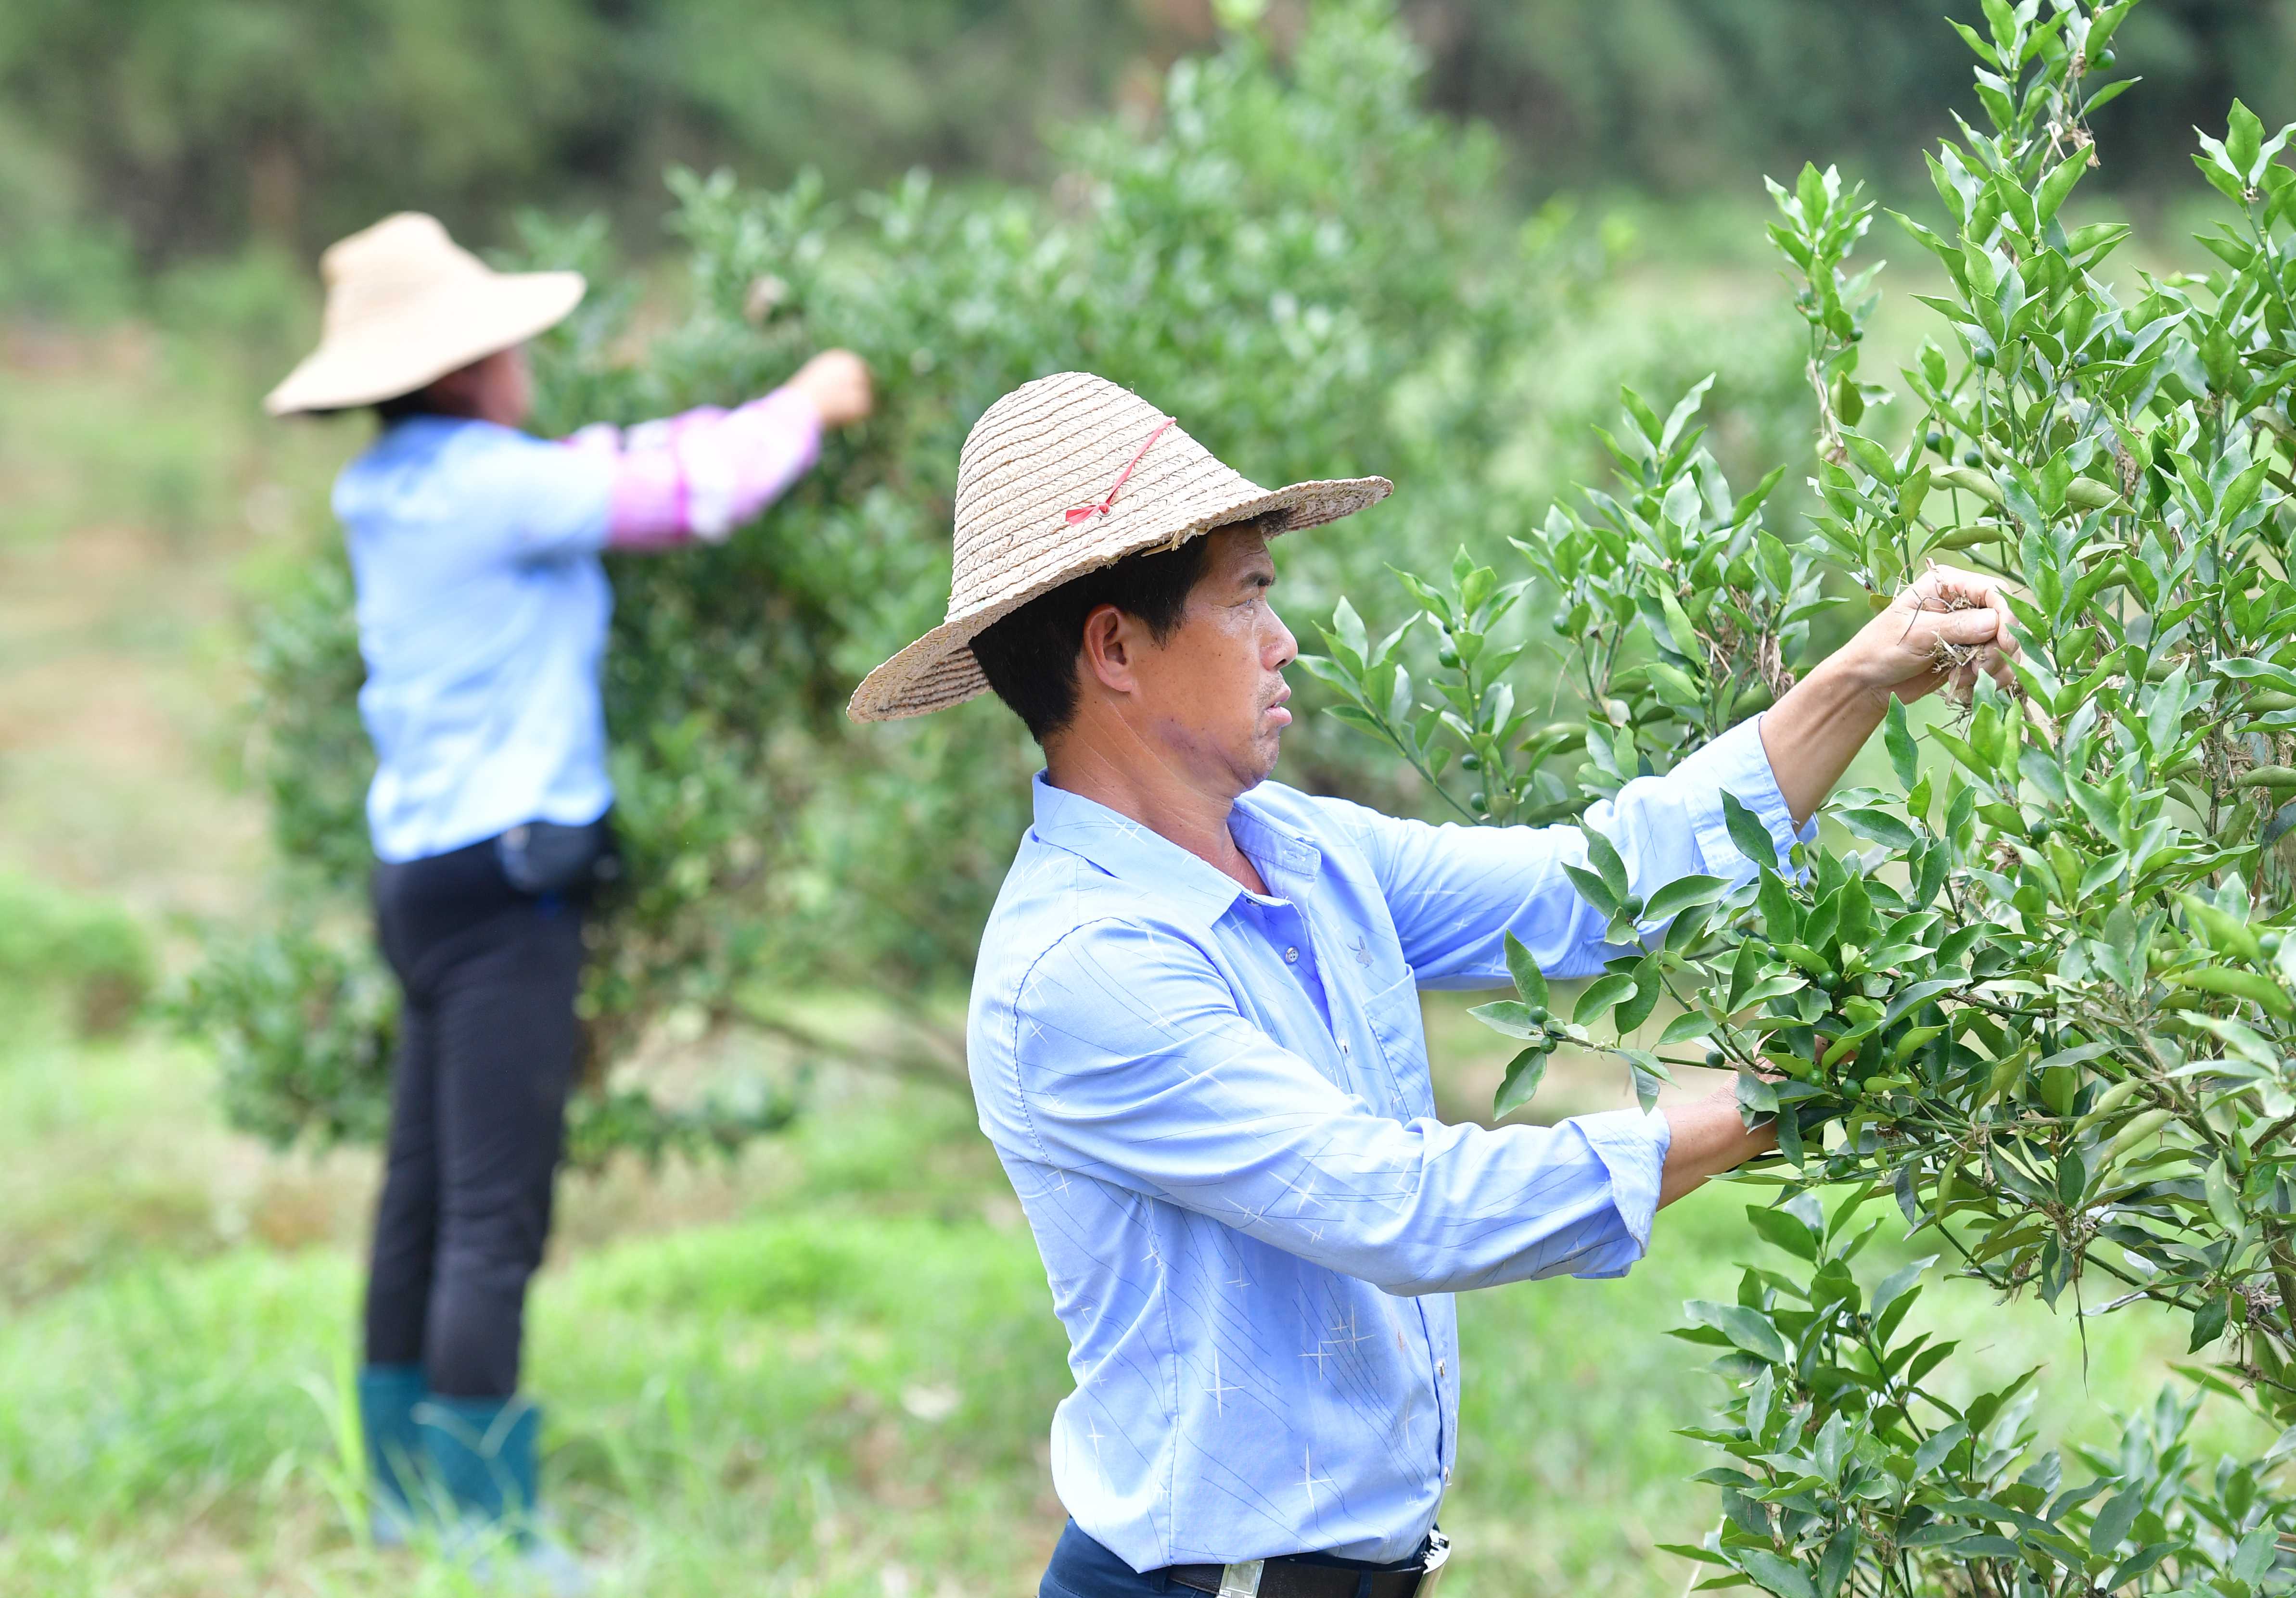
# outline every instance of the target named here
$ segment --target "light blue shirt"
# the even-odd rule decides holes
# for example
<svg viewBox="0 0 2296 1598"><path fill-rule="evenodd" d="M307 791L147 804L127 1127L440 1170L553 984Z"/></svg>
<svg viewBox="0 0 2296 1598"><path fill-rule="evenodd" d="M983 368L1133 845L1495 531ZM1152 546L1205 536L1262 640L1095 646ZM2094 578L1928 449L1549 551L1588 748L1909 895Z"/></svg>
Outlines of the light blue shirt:
<svg viewBox="0 0 2296 1598"><path fill-rule="evenodd" d="M972 993L967 1051L980 1118L1029 1215L1068 1334L1075 1389L1055 1413L1051 1460L1055 1490L1081 1528L1137 1569L1320 1551L1382 1562L1410 1558L1431 1529L1456 1454L1459 1378L1453 1291L1552 1274L1621 1274L1645 1250L1669 1138L1662 1118L1618 1110L1544 1127L1447 1126L1436 1118L1417 992L1504 984L1503 931L1513 930L1551 974L1586 975L1619 953L1560 868L1587 860L1579 830L1434 827L1265 783L1236 802L1230 830L1270 889L1264 898L1142 825L1037 777L1034 818L985 930ZM1616 842L1640 894L1691 873L1742 880L1753 869L1728 839L1719 793L1735 792L1785 848L1797 834L1751 722L1659 777L1638 780L1587 817Z"/></svg>
<svg viewBox="0 0 2296 1598"><path fill-rule="evenodd" d="M614 456L577 450L485 422L415 416L391 426L338 477L332 504L346 530L357 595L357 619L367 677L358 704L379 762L366 807L376 856L398 863L450 851L536 819L578 825L597 819L611 804L599 676L612 597L597 553L606 543Z"/></svg>

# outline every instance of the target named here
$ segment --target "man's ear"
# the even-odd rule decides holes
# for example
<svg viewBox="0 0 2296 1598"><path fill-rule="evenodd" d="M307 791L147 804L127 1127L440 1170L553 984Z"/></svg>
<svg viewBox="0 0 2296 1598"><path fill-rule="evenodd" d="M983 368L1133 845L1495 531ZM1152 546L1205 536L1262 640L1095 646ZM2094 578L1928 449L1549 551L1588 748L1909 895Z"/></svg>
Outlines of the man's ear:
<svg viewBox="0 0 2296 1598"><path fill-rule="evenodd" d="M1122 694L1136 690L1136 656L1139 643L1137 621L1112 604L1101 604L1087 614L1083 625L1079 653L1081 671L1107 689Z"/></svg>

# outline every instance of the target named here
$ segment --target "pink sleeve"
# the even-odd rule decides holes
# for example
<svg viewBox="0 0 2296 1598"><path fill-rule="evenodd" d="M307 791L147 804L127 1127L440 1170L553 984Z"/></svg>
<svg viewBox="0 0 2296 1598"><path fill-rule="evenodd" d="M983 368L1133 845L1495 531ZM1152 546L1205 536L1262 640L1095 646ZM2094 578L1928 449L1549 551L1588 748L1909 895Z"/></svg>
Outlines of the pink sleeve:
<svg viewBox="0 0 2296 1598"><path fill-rule="evenodd" d="M732 411L706 406L630 429L618 437L610 428L586 428L566 441L571 448L614 450L619 457L609 504L608 545L621 550L660 549L697 538L715 543L758 513L816 462L821 433L819 414L807 396L785 387Z"/></svg>

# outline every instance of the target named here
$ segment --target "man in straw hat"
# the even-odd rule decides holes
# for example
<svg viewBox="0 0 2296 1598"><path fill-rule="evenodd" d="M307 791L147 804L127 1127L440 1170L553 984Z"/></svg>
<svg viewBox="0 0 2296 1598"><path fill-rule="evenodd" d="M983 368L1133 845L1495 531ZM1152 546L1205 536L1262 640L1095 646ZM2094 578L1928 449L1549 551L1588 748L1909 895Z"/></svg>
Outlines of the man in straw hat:
<svg viewBox="0 0 2296 1598"><path fill-rule="evenodd" d="M366 679L358 701L378 758L368 801L380 941L405 990L390 1143L365 1307L365 1364L357 1381L381 1536L403 1537L412 1509L437 1504L457 1537L502 1528L525 1575L570 1589L584 1579L562 1550L534 1535L536 1408L517 1397L525 1289L545 1250L567 1096L578 1063L582 909L613 863L599 671L612 597L598 555L722 539L775 498L814 462L822 430L865 417L872 403L866 368L842 350L816 356L784 387L734 411L700 410L620 434L602 427L556 444L519 431L530 409L524 342L567 316L586 289L575 272L499 275L453 243L432 217L400 213L338 243L322 260L327 291L321 344L266 399L274 414L374 407L383 430L337 479L333 504L348 536Z"/></svg>
<svg viewBox="0 0 2296 1598"><path fill-rule="evenodd" d="M1587 859L1580 828L1434 828L1272 784L1296 643L1269 605L1271 538L1369 507L1390 491L1380 478L1257 488L1135 395L1095 376L1066 373L1031 382L990 406L964 445L956 491L954 586L946 622L867 677L850 709L863 721L923 713L994 689L1044 746L1034 817L982 938L967 1044L980 1119L1029 1213L1070 1340L1076 1389L1056 1412L1051 1468L1070 1520L1040 1589L1051 1598L1175 1592L1387 1598L1418 1593L1446 1554L1434 1520L1456 1453L1459 1371L1451 1291L1555 1274L1619 1274L1644 1253L1656 1209L1772 1145L1770 1133L1745 1128L1731 1090L1652 1115L1612 1111L1546 1127L1447 1126L1435 1117L1417 991L1505 983L1503 934L1512 930L1554 975L1587 975L1617 953L1562 869ZM1767 827L1783 857L1895 695L1938 687L1932 642L1977 646L1969 666L2006 678L2009 642L1984 579L1945 571L1882 616L1764 715L1586 815L1617 844L1640 895L1693 872L1743 879L1721 799L1734 793ZM1947 590L1974 605L1949 614L1924 608Z"/></svg>

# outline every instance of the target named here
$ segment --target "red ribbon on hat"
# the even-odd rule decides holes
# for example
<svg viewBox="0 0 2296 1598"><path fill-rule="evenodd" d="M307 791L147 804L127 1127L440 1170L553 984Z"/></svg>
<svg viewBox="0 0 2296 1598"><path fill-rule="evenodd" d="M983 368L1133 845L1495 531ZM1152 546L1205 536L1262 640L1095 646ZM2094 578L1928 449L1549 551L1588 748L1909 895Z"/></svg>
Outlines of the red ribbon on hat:
<svg viewBox="0 0 2296 1598"><path fill-rule="evenodd" d="M1101 502L1070 509L1064 513L1066 524L1072 526L1109 512L1118 492L1160 435L1173 423L1174 418L1168 416L1163 419L1118 476L1104 498Z"/></svg>

